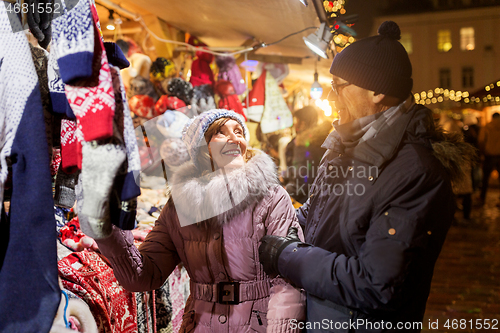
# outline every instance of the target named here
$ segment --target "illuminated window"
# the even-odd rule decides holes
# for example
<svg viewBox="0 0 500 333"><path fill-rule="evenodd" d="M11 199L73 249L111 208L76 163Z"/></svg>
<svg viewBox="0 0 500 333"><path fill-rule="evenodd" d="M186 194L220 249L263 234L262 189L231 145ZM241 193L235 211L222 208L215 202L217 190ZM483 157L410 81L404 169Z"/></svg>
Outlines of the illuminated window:
<svg viewBox="0 0 500 333"><path fill-rule="evenodd" d="M440 87L443 88L450 88L451 86L451 70L448 68L441 68L439 71L439 77Z"/></svg>
<svg viewBox="0 0 500 333"><path fill-rule="evenodd" d="M403 46L406 50L408 54L411 54L412 52L412 35L409 33L402 33L401 35L401 39L400 41Z"/></svg>
<svg viewBox="0 0 500 333"><path fill-rule="evenodd" d="M441 52L448 52L452 47L451 35L451 31L449 30L439 30L438 33L438 51Z"/></svg>
<svg viewBox="0 0 500 333"><path fill-rule="evenodd" d="M462 82L463 88L473 88L474 86L474 68L472 67L463 67L462 70Z"/></svg>
<svg viewBox="0 0 500 333"><path fill-rule="evenodd" d="M460 38L461 50L467 51L474 50L475 46L474 32L474 28L472 27L466 27L460 29Z"/></svg>

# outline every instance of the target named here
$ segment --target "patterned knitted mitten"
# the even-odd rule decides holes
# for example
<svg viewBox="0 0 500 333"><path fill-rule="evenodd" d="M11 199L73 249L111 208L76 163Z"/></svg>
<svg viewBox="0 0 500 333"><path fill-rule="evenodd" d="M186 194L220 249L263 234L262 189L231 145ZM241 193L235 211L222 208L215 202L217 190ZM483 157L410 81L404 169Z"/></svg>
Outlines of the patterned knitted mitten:
<svg viewBox="0 0 500 333"><path fill-rule="evenodd" d="M79 173L77 172L70 174L65 173L62 168L59 168L56 178L55 184L54 205L68 208L72 208L75 202L75 191L74 187Z"/></svg>
<svg viewBox="0 0 500 333"><path fill-rule="evenodd" d="M84 196L83 192L82 179L81 174L78 182L75 186L76 204L76 211L82 232L86 235L94 239L100 239L108 237L112 231L112 226L109 215L104 217L106 218L101 219L97 219L93 218L81 213L84 205ZM110 214L105 213L105 216Z"/></svg>
<svg viewBox="0 0 500 333"><path fill-rule="evenodd" d="M99 144L95 141L89 142L82 141L82 170L81 174L84 200L81 213L91 218L100 219L104 219L108 210L109 198L115 177L126 158L126 153L125 149L122 145L111 143Z"/></svg>

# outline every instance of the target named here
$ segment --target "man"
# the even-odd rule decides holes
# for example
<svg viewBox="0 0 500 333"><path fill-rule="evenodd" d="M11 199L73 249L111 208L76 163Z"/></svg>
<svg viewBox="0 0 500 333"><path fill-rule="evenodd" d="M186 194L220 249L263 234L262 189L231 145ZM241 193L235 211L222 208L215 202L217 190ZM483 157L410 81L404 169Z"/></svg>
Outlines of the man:
<svg viewBox="0 0 500 333"><path fill-rule="evenodd" d="M465 176L458 163L463 153L469 153L468 144L457 142L444 142L445 134L434 129L432 114L430 110L414 102L412 94L412 67L406 51L399 42L400 30L395 22L384 22L379 29L379 35L360 40L349 46L336 56L331 64L332 88L330 96L339 111L339 120L323 145L326 150L310 198L296 213L304 231L306 243L301 243L290 229L288 237L264 237L259 248L260 260L269 276L279 274L305 290L307 295L307 321L296 325L310 332L341 332L420 331L435 264L453 217L454 201L450 178L458 179Z"/></svg>
<svg viewBox="0 0 500 333"><path fill-rule="evenodd" d="M285 188L291 197L301 204L304 204L308 198L310 190L318 171L319 163L325 151L321 144L332 128L330 122L323 122L318 125L318 109L313 106L307 106L294 112L295 128L296 136L288 144L286 148L286 161L287 169L282 175L285 184Z"/></svg>
<svg viewBox="0 0 500 333"><path fill-rule="evenodd" d="M483 167L483 175L482 186L480 196L481 204L485 203L489 183L489 179L492 172L495 168L500 173L500 114L495 112L492 116L492 121L482 128L479 133L478 140L478 145L481 152L484 156Z"/></svg>

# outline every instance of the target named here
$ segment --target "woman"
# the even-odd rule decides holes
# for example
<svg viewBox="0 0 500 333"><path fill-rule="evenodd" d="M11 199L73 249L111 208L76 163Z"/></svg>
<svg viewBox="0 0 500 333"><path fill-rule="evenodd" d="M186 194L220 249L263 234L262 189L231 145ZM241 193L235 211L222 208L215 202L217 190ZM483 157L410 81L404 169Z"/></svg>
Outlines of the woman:
<svg viewBox="0 0 500 333"><path fill-rule="evenodd" d="M265 274L259 262L258 253L259 240L266 234L286 236L289 226L297 226L301 240L303 236L289 197L284 189L278 185L274 163L268 156L247 146L248 131L241 116L229 110L210 110L196 117L187 125L183 134L191 159L178 169L171 180L171 196L154 227L138 250L133 244L132 233L113 228L110 236L96 241L102 253L109 259L119 282L127 289L135 291L153 290L161 286L176 266L182 262L189 273L191 294L186 304L181 332L249 332L292 332L297 330L294 322L304 319L304 300L300 292L280 278L272 279Z"/></svg>

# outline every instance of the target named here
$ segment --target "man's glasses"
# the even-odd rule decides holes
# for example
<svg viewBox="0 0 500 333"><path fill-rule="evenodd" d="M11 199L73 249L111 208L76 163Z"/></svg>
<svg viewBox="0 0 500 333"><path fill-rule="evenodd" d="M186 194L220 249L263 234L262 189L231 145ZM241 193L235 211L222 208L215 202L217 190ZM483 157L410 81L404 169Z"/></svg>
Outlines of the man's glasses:
<svg viewBox="0 0 500 333"><path fill-rule="evenodd" d="M336 82L332 81L331 82L331 87L333 91L334 92L338 95L341 91L340 88L345 88L347 86L352 84L348 82L346 82L338 84Z"/></svg>

